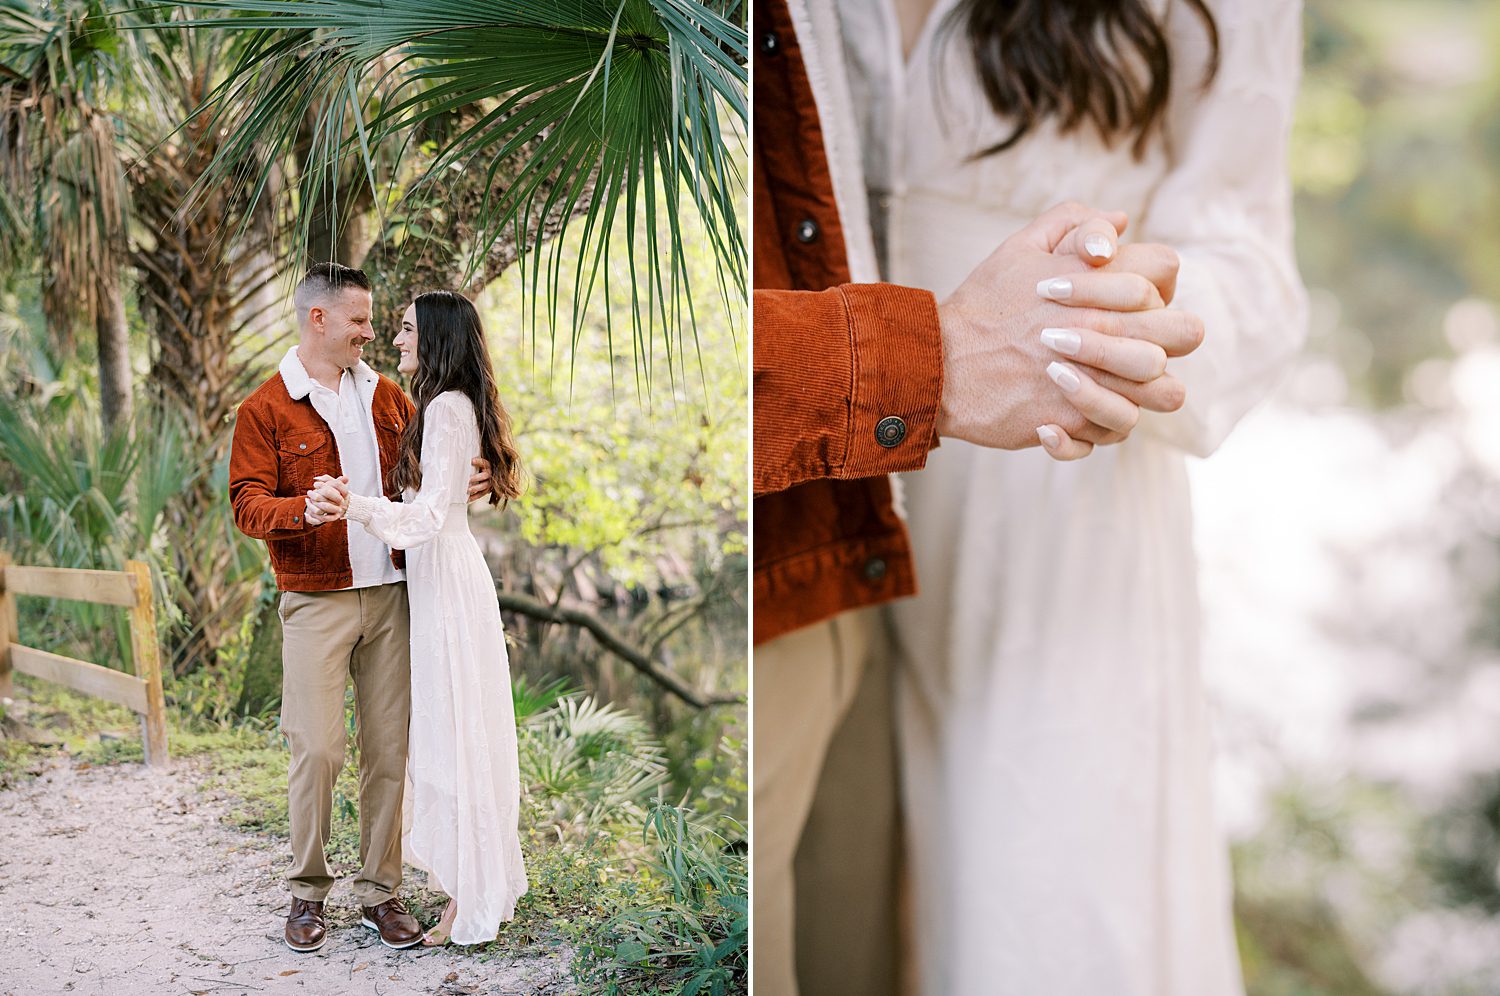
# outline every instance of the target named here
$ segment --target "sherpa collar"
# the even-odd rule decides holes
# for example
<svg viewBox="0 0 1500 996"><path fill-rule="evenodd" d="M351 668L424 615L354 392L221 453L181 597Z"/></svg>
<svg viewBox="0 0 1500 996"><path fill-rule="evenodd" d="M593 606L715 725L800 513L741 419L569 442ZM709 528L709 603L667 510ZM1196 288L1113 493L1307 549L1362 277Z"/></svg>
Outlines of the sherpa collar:
<svg viewBox="0 0 1500 996"><path fill-rule="evenodd" d="M288 351L281 362L279 368L284 384L292 400L302 400L310 394L313 381L298 356L297 347L293 346ZM368 364L361 360L351 369L358 386L366 387L378 383L379 376ZM331 389L337 391L337 385L333 385Z"/></svg>

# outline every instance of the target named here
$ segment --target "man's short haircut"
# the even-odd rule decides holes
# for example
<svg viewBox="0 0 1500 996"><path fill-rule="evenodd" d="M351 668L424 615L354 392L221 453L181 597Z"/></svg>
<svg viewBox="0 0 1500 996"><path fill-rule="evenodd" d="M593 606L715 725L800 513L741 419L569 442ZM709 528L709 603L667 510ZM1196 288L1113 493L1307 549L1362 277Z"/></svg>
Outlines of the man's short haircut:
<svg viewBox="0 0 1500 996"><path fill-rule="evenodd" d="M353 288L371 291L371 282L363 270L332 262L321 262L312 266L296 287L294 294L294 302L299 320L304 320L312 306L325 305L330 298L346 289Z"/></svg>

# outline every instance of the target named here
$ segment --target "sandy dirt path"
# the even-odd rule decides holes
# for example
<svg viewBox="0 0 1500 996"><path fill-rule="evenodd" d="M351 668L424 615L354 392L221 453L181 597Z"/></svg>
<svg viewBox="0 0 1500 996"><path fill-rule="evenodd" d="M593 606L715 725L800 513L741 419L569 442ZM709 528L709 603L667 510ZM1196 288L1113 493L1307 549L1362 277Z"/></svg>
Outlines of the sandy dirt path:
<svg viewBox="0 0 1500 996"><path fill-rule="evenodd" d="M320 952L298 955L280 941L289 898L280 876L288 857L284 845L233 831L219 822L228 804L200 790L200 772L188 761L162 773L133 764L88 768L63 758L52 760L36 780L0 794L0 995L19 996L66 993L105 996L192 994L277 996L524 994L555 996L572 992L566 954L483 958L454 949L391 951L358 922L358 911L344 881L329 896L330 940Z"/></svg>

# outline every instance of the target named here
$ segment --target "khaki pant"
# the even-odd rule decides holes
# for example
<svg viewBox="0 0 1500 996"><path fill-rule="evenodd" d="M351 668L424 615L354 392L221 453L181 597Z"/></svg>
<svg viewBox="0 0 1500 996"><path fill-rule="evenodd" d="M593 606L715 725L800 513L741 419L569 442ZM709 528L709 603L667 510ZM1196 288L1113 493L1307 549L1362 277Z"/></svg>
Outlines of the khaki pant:
<svg viewBox="0 0 1500 996"><path fill-rule="evenodd" d="M754 779L752 986L757 996L880 996L898 992L896 894L899 821L892 727L888 639L878 610L866 608L756 647L753 667Z"/></svg>
<svg viewBox="0 0 1500 996"><path fill-rule="evenodd" d="M401 881L401 819L410 716L410 656L408 603L404 582L351 590L312 593L284 592L279 607L284 633L283 696L280 726L290 745L289 817L294 862L287 878L294 897L323 902L335 881L326 861L334 783L346 760L345 688L353 676L359 756L360 870L352 885L361 906L376 906L393 896Z"/></svg>

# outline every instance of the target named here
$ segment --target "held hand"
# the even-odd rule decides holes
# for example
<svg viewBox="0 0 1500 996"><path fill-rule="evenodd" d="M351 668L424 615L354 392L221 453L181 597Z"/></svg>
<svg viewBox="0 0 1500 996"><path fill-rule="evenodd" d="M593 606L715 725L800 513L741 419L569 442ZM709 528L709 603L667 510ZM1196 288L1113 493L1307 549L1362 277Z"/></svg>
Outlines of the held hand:
<svg viewBox="0 0 1500 996"><path fill-rule="evenodd" d="M471 464L475 469L475 473L470 479L468 485L468 498L469 502L481 500L490 494L491 486L491 465L483 457L472 459Z"/></svg>
<svg viewBox="0 0 1500 996"><path fill-rule="evenodd" d="M327 521L322 515L309 498L305 505L303 516L304 520L308 525L315 526L321 525Z"/></svg>
<svg viewBox="0 0 1500 996"><path fill-rule="evenodd" d="M321 474L315 481L315 488L307 492L309 504L324 521L334 521L343 517L347 510L349 494L346 477L334 478Z"/></svg>
<svg viewBox="0 0 1500 996"><path fill-rule="evenodd" d="M938 309L944 344L944 387L938 425L939 434L993 447L1019 450L1051 437L1058 445L1047 447L1052 456L1070 459L1086 455L1095 443L1123 440L1134 427L1141 406L1171 410L1181 404L1180 388L1171 377L1159 375L1145 384L1129 381L1113 369L1144 376L1165 365L1152 350L1168 353L1154 339L1168 335L1187 338L1181 330L1162 319L1162 298L1156 285L1136 272L1098 272L1077 256L1053 254L1076 229L1085 232L1079 242L1101 232L1100 222L1117 234L1125 228L1123 215L1103 215L1075 203L1053 208L1000 245ZM1080 358L1085 350L1083 331L1118 338L1105 350L1093 335L1088 337L1089 356L1106 365L1096 374L1058 354L1073 344L1064 331L1077 332ZM1137 384L1130 398L1119 389L1125 382ZM1044 343L1041 330L1055 330Z"/></svg>
<svg viewBox="0 0 1500 996"><path fill-rule="evenodd" d="M1043 342L1056 353L1085 367L1095 382L1145 409L1164 412L1177 411L1186 397L1180 381L1164 375L1166 357L1187 355L1202 343L1204 332L1201 320L1193 313L1171 309L1139 312L1135 339L1107 313L1097 315L1094 329L1072 326L1042 330ZM1149 290L1134 282L1119 282L1120 274L1132 274L1148 280L1162 304L1171 304L1175 291L1180 261L1175 251L1164 245L1143 243L1118 247L1110 237L1115 229L1097 218L1079 226L1066 236L1055 251L1059 255L1073 254L1101 272L1113 275L1103 282L1087 276L1044 281L1037 292L1074 307L1133 311L1156 304ZM1067 439L1061 426L1051 425L1038 430L1049 453L1066 455L1076 450ZM1098 444L1118 442L1123 436L1085 427L1084 440Z"/></svg>

